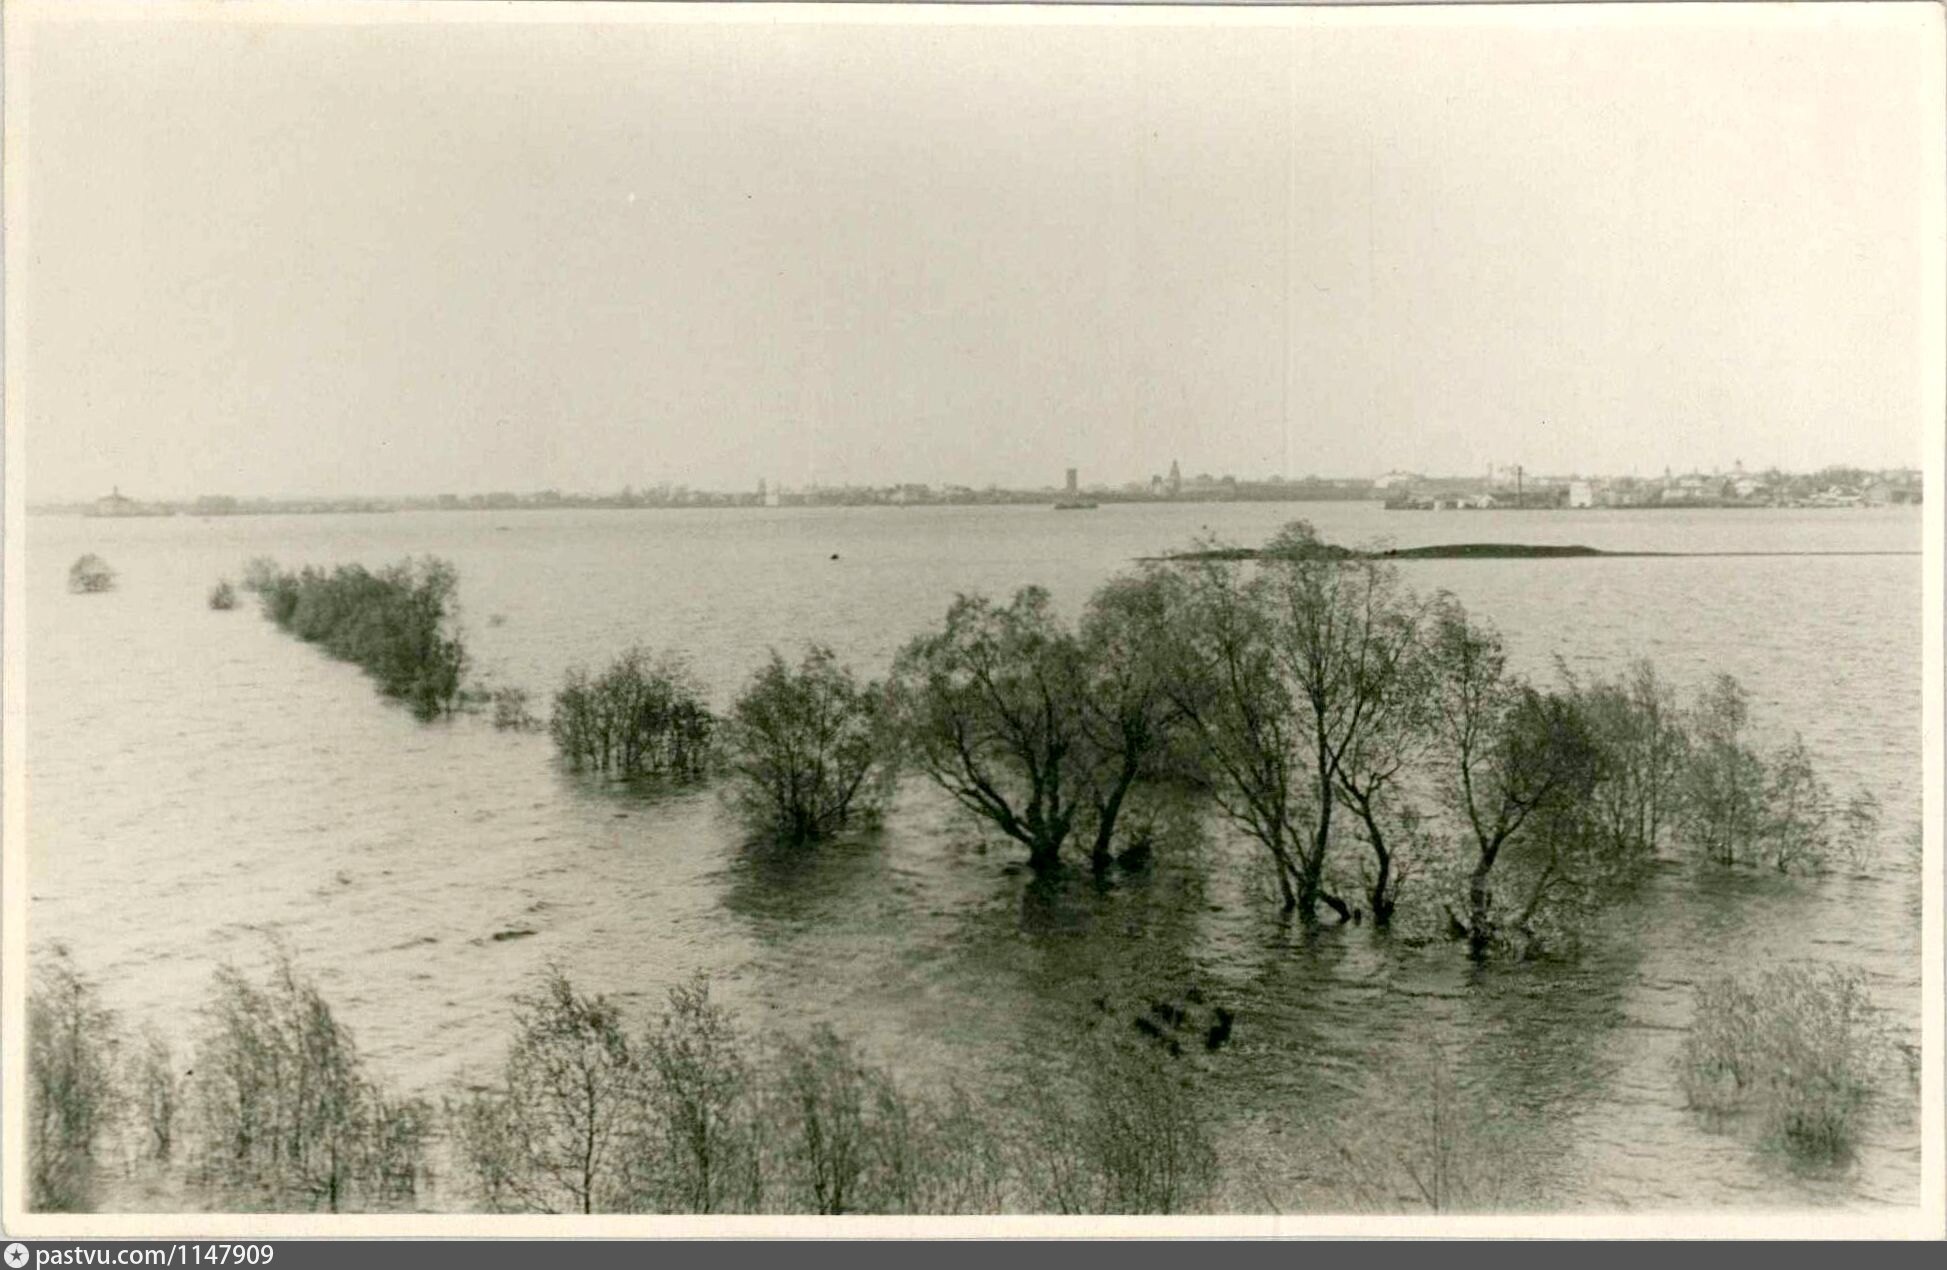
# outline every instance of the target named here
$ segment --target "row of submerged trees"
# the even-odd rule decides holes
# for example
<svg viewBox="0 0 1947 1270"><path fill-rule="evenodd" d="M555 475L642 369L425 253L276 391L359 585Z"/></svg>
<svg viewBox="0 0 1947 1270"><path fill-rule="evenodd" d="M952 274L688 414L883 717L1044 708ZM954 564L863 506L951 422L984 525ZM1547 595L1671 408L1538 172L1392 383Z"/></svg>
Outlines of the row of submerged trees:
<svg viewBox="0 0 1947 1270"><path fill-rule="evenodd" d="M360 666L371 675L384 695L403 701L420 719L452 713L461 694L468 661L455 610L456 570L446 561L431 558L408 560L373 572L360 565L342 565L328 571L309 566L297 571L283 570L266 557L253 560L246 568L243 587L259 596L264 613L283 629L337 657ZM222 608L213 592L210 607Z"/></svg>
<svg viewBox="0 0 1947 1270"><path fill-rule="evenodd" d="M256 982L227 967L217 972L190 1050L185 1056L153 1028L129 1038L63 947L55 947L36 957L28 1008L28 1203L40 1211L86 1211L96 1206L103 1179L114 1162L178 1170L184 1180L230 1207L342 1211L409 1204L424 1181L426 1144L437 1128L435 1108L424 1100L396 1097L370 1076L350 1034L314 986L282 956L266 981Z"/></svg>
<svg viewBox="0 0 1947 1270"><path fill-rule="evenodd" d="M903 1085L826 1025L798 1035L747 1035L698 978L669 991L663 1010L636 1027L614 1002L580 993L557 971L540 990L520 998L499 1082L448 1104L457 1161L482 1207L501 1212L808 1213L1174 1212L1200 1205L1214 1183L1216 1154L1179 1065L1149 1047L1100 1037L1083 1081L1035 1080L1021 1099L987 1102L954 1087L933 1095Z"/></svg>
<svg viewBox="0 0 1947 1270"><path fill-rule="evenodd" d="M1182 1063L1115 1032L1090 1038L1092 1060L1072 1074L1022 1076L1018 1095L982 1100L956 1088L927 1094L900 1083L827 1026L799 1034L747 1034L698 979L669 991L664 1009L637 1024L609 999L580 992L558 971L515 1003L514 1032L493 1085L454 1088L439 1102L394 1096L370 1074L352 1036L313 984L282 955L261 981L227 967L218 970L187 1053L151 1029L131 1040L63 949L36 958L28 1021L28 1205L36 1211L94 1211L117 1179L174 1179L218 1208L341 1212L423 1207L446 1164L453 1204L490 1212L803 1213L1180 1212L1204 1205L1216 1180L1217 1154Z"/></svg>
<svg viewBox="0 0 1947 1270"><path fill-rule="evenodd" d="M898 652L886 683L863 682L820 645L792 664L774 652L719 718L682 658L631 647L600 672L571 668L544 726L517 688L492 694L496 725L547 730L569 766L613 776L694 780L727 773L732 803L761 831L804 844L877 819L901 770L917 770L973 816L1025 848L1030 868L1047 872L1081 851L1100 870L1128 848L1130 806L1165 791L1202 797L1261 850L1283 909L1310 923L1327 916L1390 925L1409 891L1476 955L1547 947L1571 914L1674 845L1719 864L1814 870L1871 842L1877 813L1869 796L1838 800L1798 740L1767 750L1751 740L1749 696L1721 674L1687 702L1646 662L1615 678L1581 679L1562 666L1552 686L1515 673L1500 635L1449 595L1417 595L1385 559L1325 543L1299 521L1256 552L1214 545L1113 578L1093 595L1075 624L1062 621L1044 589L1024 587L1005 603L967 595ZM372 573L357 567L287 573L259 563L245 580L279 624L371 669L383 689L431 715L461 700L465 652L450 623L453 569L429 560Z"/></svg>
<svg viewBox="0 0 1947 1270"><path fill-rule="evenodd" d="M557 970L515 1002L514 1031L491 1084L456 1086L437 1102L389 1093L314 984L281 954L262 980L220 968L186 1053L151 1028L131 1040L63 949L36 957L28 1008L27 1202L36 1211L93 1211L116 1179L175 1179L214 1207L335 1212L423 1207L446 1177L444 1204L499 1213L1178 1213L1242 1203L1283 1207L1262 1178L1245 1200L1205 1098L1206 1056L1182 1054L1094 1018L1076 1030L1074 1064L999 1074L979 1097L955 1086L924 1091L895 1077L825 1025L799 1034L746 1032L698 978L669 990L662 1010L634 1021L613 1000L581 992ZM1792 963L1750 978L1719 977L1697 987L1694 1019L1673 1057L1678 1088L1713 1129L1751 1121L1759 1139L1811 1164L1844 1162L1892 1074L1894 1049L1857 971ZM1378 1210L1485 1211L1526 1199L1546 1165L1487 1103L1467 1095L1436 1040L1345 1117L1303 1127L1330 1144L1331 1176L1305 1178L1303 1204Z"/></svg>
<svg viewBox="0 0 1947 1270"><path fill-rule="evenodd" d="M1750 740L1748 697L1731 677L1719 675L1687 706L1647 662L1616 679L1579 680L1564 669L1556 686L1539 686L1512 671L1501 636L1447 594L1423 598L1402 585L1395 565L1323 543L1300 521L1251 559L1217 548L1149 565L1100 588L1073 630L1056 619L1045 592L1029 587L1004 606L973 596L955 601L942 627L914 639L897 657L887 698L892 746L966 808L1027 846L1032 867L1053 868L1079 836L1097 867L1109 857L1120 814L1142 784L1178 784L1207 794L1221 814L1264 849L1284 908L1311 922L1322 912L1389 923L1409 880L1426 875L1449 928L1476 952L1539 947L1558 916L1679 841L1715 862L1809 870L1870 841L1877 812L1865 795L1842 805L1814 769L1800 740L1767 752Z"/></svg>

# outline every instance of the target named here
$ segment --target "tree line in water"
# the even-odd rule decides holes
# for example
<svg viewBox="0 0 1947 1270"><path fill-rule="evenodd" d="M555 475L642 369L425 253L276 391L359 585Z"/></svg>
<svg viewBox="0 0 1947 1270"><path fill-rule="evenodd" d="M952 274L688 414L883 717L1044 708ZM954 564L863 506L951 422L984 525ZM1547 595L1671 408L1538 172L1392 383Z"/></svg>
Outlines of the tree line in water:
<svg viewBox="0 0 1947 1270"><path fill-rule="evenodd" d="M1446 593L1423 597L1403 584L1396 564L1324 543L1301 521L1245 560L1213 543L1182 559L1150 562L1101 586L1071 625L1041 587L1024 587L1006 602L967 594L899 651L884 682L866 682L816 643L794 664L774 652L719 718L681 656L632 647L599 673L571 668L543 726L517 689L495 695L497 725L548 730L570 767L622 777L727 778L729 799L755 831L802 845L878 822L901 772L923 775L975 821L1022 847L1031 870L1052 872L1078 857L1098 871L1149 846L1130 810L1160 798L1199 799L1261 851L1282 908L1302 920L1392 924L1406 901L1481 957L1544 953L1657 857L1677 848L1714 864L1807 872L1839 865L1872 848L1879 818L1871 795L1836 796L1799 738L1769 747L1755 739L1748 692L1731 676L1718 674L1687 700L1647 661L1612 677L1580 677L1559 663L1553 684L1517 674L1499 632Z"/></svg>
<svg viewBox="0 0 1947 1270"><path fill-rule="evenodd" d="M63 948L35 958L28 1016L28 1205L36 1211L89 1211L143 1186L218 1211L401 1211L431 1207L505 1213L1177 1213L1222 1210L1486 1211L1534 1204L1548 1165L1496 1109L1465 1089L1437 1043L1389 1074L1384 1096L1330 1122L1291 1126L1330 1145L1329 1176L1268 1181L1213 1120L1209 1083L1225 1055L1094 1022L1076 1028L1070 1063L1005 1071L980 1093L901 1080L827 1025L796 1033L745 1031L699 977L669 990L661 1010L633 1020L611 999L581 992L557 969L514 1003L513 1032L490 1085L453 1085L436 1099L396 1094L376 1077L316 986L281 953L261 979L219 968L186 1051L151 1027L131 1039ZM1894 1055L1857 972L1794 964L1750 977L1719 976L1697 987L1695 1019L1674 1061L1677 1087L1709 1127L1743 1124L1802 1164L1827 1166L1847 1160Z"/></svg>

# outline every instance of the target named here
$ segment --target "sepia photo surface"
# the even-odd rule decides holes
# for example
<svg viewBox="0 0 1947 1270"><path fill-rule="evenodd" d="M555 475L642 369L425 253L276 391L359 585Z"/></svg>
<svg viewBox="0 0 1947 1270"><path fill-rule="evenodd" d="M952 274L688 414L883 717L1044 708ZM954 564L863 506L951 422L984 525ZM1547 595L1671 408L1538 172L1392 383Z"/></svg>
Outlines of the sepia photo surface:
<svg viewBox="0 0 1947 1270"><path fill-rule="evenodd" d="M1940 718L1944 212L1942 10L1933 3L1252 8L464 3L10 4L5 11L4 1212L9 1234L1939 1233L1942 1223Z"/></svg>

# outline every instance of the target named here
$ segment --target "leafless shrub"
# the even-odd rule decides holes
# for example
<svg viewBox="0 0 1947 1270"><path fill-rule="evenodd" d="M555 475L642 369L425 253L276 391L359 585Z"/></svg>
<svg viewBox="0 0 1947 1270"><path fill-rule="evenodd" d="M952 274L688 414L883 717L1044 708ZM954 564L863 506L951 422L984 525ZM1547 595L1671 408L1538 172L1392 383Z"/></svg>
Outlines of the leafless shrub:
<svg viewBox="0 0 1947 1270"><path fill-rule="evenodd" d="M1698 986L1694 1019L1678 1057L1678 1080L1691 1107L1719 1115L1754 1113L1766 1137L1797 1157L1817 1162L1837 1161L1849 1156L1891 1047L1875 1016L1861 972L1832 966L1796 964L1763 973L1752 982L1723 976Z"/></svg>
<svg viewBox="0 0 1947 1270"><path fill-rule="evenodd" d="M65 948L56 945L35 959L28 1009L28 1204L37 1211L81 1211L93 1202L94 1150L120 1110L122 1097L115 1078L119 1042L115 1015L100 1004L97 987L75 968Z"/></svg>
<svg viewBox="0 0 1947 1270"><path fill-rule="evenodd" d="M144 1146L147 1153L157 1160L168 1160L174 1151L184 1082L169 1042L152 1027L144 1030L141 1048L136 1055L133 1081L134 1093L145 1133Z"/></svg>
<svg viewBox="0 0 1947 1270"><path fill-rule="evenodd" d="M625 1031L619 1010L603 996L582 996L557 969L538 992L518 998L516 1035L506 1055L501 1089L472 1095L453 1112L455 1136L483 1203L498 1211L594 1213L629 1208L628 1144L639 1132L642 1104L640 1063Z"/></svg>
<svg viewBox="0 0 1947 1270"><path fill-rule="evenodd" d="M1194 1091L1195 1064L1160 1049L1102 1039L1090 1046L1076 1090L1041 1079L1030 1079L1022 1103L1025 1113L1015 1132L1016 1174L1033 1210L1063 1213L1177 1213L1195 1210L1215 1187L1217 1156Z"/></svg>
<svg viewBox="0 0 1947 1270"><path fill-rule="evenodd" d="M700 977L670 990L667 1009L647 1032L642 1043L646 1112L632 1162L639 1205L661 1211L704 1213L746 1210L758 1207L763 1190L754 1074L727 1011L710 1000L707 982Z"/></svg>
<svg viewBox="0 0 1947 1270"><path fill-rule="evenodd" d="M496 729L526 732L540 729L545 724L531 712L529 693L523 688L512 686L504 686L493 691L491 699L493 708L493 724Z"/></svg>
<svg viewBox="0 0 1947 1270"><path fill-rule="evenodd" d="M869 1164L868 1123L876 1117L874 1075L859 1059L850 1044L823 1025L806 1037L785 1040L780 1050L773 1092L781 1131L778 1146L784 1184L804 1207L821 1214L871 1211L866 1185Z"/></svg>
<svg viewBox="0 0 1947 1270"><path fill-rule="evenodd" d="M399 1133L400 1110L365 1075L351 1034L335 1017L313 983L302 977L287 956L281 956L267 982L260 987L229 966L218 971L197 1044L190 1090L197 1124L200 1172L206 1182L251 1193L274 1205L306 1204L334 1211L410 1194L419 1171L420 1136Z"/></svg>
<svg viewBox="0 0 1947 1270"><path fill-rule="evenodd" d="M1360 1101L1358 1114L1336 1128L1339 1181L1355 1207L1374 1211L1487 1212L1505 1208L1530 1162L1524 1159L1498 1110L1485 1106L1461 1087L1448 1054L1434 1044L1418 1059L1386 1073Z"/></svg>

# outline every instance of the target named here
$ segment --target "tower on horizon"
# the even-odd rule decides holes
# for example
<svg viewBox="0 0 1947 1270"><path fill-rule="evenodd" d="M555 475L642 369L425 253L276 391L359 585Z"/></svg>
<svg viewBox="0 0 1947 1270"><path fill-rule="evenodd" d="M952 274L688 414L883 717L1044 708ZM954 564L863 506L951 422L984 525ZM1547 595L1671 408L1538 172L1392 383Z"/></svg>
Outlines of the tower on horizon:
<svg viewBox="0 0 1947 1270"><path fill-rule="evenodd" d="M1068 495L1072 496L1078 493L1078 468L1070 467L1066 469L1065 488Z"/></svg>
<svg viewBox="0 0 1947 1270"><path fill-rule="evenodd" d="M1180 492L1181 484L1180 466L1177 460L1173 459L1170 468L1168 479L1168 493L1173 496Z"/></svg>

